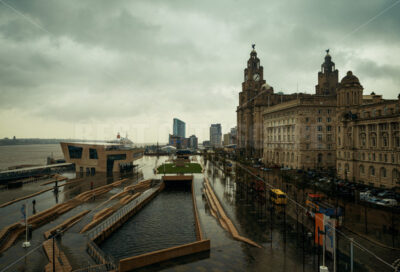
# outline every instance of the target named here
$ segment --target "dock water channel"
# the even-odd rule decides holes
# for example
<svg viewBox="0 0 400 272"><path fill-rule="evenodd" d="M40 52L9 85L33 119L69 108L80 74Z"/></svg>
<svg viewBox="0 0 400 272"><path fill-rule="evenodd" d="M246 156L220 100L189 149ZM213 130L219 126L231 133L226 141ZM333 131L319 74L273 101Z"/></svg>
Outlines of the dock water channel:
<svg viewBox="0 0 400 272"><path fill-rule="evenodd" d="M184 244L196 241L195 224L193 209L192 195L190 186L169 186L167 185L163 191L134 216L127 221L127 222L100 245L101 249L108 254L119 260L125 258Z"/></svg>

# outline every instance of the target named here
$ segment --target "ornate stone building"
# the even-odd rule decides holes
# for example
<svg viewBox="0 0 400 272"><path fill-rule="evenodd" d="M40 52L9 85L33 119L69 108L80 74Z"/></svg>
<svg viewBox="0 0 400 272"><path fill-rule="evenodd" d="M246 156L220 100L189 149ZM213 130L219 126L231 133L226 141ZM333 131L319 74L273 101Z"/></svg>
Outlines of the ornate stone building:
<svg viewBox="0 0 400 272"><path fill-rule="evenodd" d="M294 95L275 94L273 88L264 81L263 68L260 64L260 60L258 57L253 44L253 49L250 54L250 57L247 63L247 68L244 69L244 81L242 84L242 90L239 94L239 105L237 108L237 149L240 155L255 158L261 158L263 154L263 124L262 115L264 110L269 106L293 99L297 96Z"/></svg>
<svg viewBox="0 0 400 272"><path fill-rule="evenodd" d="M336 114L336 90L338 83L338 72L327 50L324 63L321 66L321 70L318 74L318 85L316 85L316 94L296 94L296 99L275 105L268 108L264 111L263 119L264 129L264 148L263 161L268 164L273 164L285 167L301 169L324 169L335 168L336 162L336 144L335 140Z"/></svg>
<svg viewBox="0 0 400 272"><path fill-rule="evenodd" d="M264 111L264 154L263 161L267 164L271 164L298 169L323 169L334 168L336 164L335 157L335 134L336 102L332 97L300 94L297 99L270 107Z"/></svg>
<svg viewBox="0 0 400 272"><path fill-rule="evenodd" d="M352 181L364 183L372 186L389 188L399 186L400 178L400 94L397 100L384 100L381 95L376 95L374 92L369 95L363 95L363 88L358 78L349 71L342 80L337 91L337 118L338 122L337 131L337 173L339 177Z"/></svg>
<svg viewBox="0 0 400 272"><path fill-rule="evenodd" d="M263 70L254 48L244 72L244 80L239 97L239 105L237 109L238 135L238 150L247 157L262 158L264 163L299 169L336 169L338 176L344 179L364 183L378 187L390 187L400 186L400 97L396 100L384 100L379 94L363 95L363 88L358 79L349 71L339 84L339 73L333 62L328 50L318 76L318 84L315 88L315 94L275 94L272 87L264 82Z"/></svg>

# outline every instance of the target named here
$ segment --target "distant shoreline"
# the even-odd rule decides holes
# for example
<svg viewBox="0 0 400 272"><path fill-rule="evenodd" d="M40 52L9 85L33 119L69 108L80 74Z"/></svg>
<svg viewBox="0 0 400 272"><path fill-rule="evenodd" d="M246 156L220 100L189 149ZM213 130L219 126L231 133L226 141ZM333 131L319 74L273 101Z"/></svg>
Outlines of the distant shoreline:
<svg viewBox="0 0 400 272"><path fill-rule="evenodd" d="M105 142L110 140L92 140L72 139L48 139L30 138L26 138L24 139L0 139L0 146L7 146L24 145L45 144L58 144L61 142ZM157 143L135 143L132 145L137 146L157 145L155 144Z"/></svg>

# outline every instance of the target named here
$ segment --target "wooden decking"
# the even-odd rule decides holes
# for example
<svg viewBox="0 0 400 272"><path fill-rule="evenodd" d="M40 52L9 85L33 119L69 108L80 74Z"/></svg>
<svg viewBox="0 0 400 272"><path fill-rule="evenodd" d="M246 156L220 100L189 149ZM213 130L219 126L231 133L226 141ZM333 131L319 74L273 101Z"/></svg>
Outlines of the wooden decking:
<svg viewBox="0 0 400 272"><path fill-rule="evenodd" d="M54 271L64 272L68 272L72 271L72 267L64 253L58 248L57 243L55 243L54 246L55 251L54 262L56 270ZM49 260L49 265L48 263L45 267L45 271L48 272L52 272L53 270L53 240L51 239L52 240L47 240L43 243L43 247L46 254Z"/></svg>

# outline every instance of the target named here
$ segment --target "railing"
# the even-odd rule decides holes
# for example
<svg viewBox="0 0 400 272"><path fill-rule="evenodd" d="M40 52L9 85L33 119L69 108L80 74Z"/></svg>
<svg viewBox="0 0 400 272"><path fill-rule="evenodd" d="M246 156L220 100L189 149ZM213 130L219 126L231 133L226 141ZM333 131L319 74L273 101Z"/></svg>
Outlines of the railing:
<svg viewBox="0 0 400 272"><path fill-rule="evenodd" d="M132 201L118 210L94 228L88 232L87 237L88 235L89 239L93 240L98 237L99 234L103 231L117 222L123 217L132 211L137 205L139 203L144 199L145 199L154 191L150 189L144 192L137 198ZM152 188L157 184L158 184L157 180L152 180L151 187Z"/></svg>
<svg viewBox="0 0 400 272"><path fill-rule="evenodd" d="M99 266L93 266L85 268L81 271L102 271L117 270L118 266L116 260L111 256L103 252L92 240L88 239L87 247L87 251L90 256L94 259L96 263L103 265L104 266L97 267ZM99 269L103 269L103 270L99 270ZM106 270L104 270L105 267Z"/></svg>

